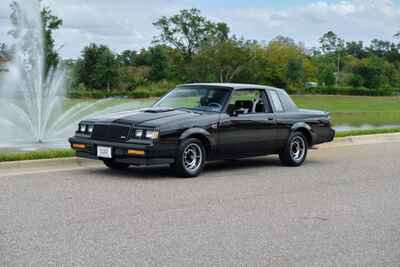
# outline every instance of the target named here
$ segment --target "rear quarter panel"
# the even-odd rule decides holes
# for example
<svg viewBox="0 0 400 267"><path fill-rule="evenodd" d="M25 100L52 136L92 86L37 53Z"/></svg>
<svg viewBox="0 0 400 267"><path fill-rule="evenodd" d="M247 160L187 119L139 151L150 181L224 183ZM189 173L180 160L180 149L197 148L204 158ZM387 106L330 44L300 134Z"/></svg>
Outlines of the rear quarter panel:
<svg viewBox="0 0 400 267"><path fill-rule="evenodd" d="M278 133L283 140L287 140L293 128L301 127L310 128L309 130L311 134L313 142L313 145L318 144L323 142L327 142L331 135L331 126L329 117L328 113L320 111L308 110L299 110L295 112L276 113L276 117L278 128ZM301 125L303 124L307 126Z"/></svg>

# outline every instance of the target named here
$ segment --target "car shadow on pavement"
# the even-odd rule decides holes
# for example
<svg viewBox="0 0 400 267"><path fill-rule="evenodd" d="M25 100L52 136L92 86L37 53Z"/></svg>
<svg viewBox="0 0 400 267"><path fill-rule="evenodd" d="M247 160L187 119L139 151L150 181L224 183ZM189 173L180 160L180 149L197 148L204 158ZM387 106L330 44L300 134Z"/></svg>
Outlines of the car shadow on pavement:
<svg viewBox="0 0 400 267"><path fill-rule="evenodd" d="M277 157L271 156L266 157L261 157L251 158L237 159L220 161L210 162L205 166L205 172L211 172L209 173L217 172L233 170L239 170L252 169L264 167L273 167L282 166L280 161Z"/></svg>
<svg viewBox="0 0 400 267"><path fill-rule="evenodd" d="M263 157L240 159L231 160L213 161L207 163L201 176L217 174L234 170L242 170L257 169L265 167L269 168L273 167L286 168L281 165L280 159L272 155L267 157ZM134 166L126 170L119 171L117 170L112 170L105 168L88 169L85 170L91 174L108 175L115 178L144 179L176 179L175 171L167 165L159 165L157 166ZM312 164L312 162L307 162L307 164Z"/></svg>

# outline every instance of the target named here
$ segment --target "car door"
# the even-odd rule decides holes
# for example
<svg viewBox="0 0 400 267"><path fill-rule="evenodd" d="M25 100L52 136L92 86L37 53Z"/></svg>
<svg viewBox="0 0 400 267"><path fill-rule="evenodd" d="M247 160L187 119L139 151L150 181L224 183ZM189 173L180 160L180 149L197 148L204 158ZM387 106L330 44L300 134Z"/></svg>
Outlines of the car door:
<svg viewBox="0 0 400 267"><path fill-rule="evenodd" d="M290 134L291 128L294 123L294 117L293 113L287 111L283 102L278 92L274 90L268 90L269 97L274 111L276 123L276 140L275 144L277 145L278 149L284 147L286 144Z"/></svg>
<svg viewBox="0 0 400 267"><path fill-rule="evenodd" d="M218 129L217 147L219 156L223 158L230 158L263 155L270 153L274 150L274 140L276 137L276 124L270 103L264 90L246 89L244 90L237 90L232 93L227 109L227 112L221 116L221 118Z"/></svg>

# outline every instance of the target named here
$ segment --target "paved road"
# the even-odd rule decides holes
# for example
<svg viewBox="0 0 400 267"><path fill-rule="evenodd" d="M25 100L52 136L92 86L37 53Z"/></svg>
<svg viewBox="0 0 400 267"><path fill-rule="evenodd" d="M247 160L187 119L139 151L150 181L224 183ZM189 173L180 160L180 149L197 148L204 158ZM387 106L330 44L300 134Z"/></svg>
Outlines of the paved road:
<svg viewBox="0 0 400 267"><path fill-rule="evenodd" d="M17 175L0 178L0 266L232 266L400 266L400 143L341 147L312 151L308 162L301 168L282 168L275 157L216 163L208 165L203 176L196 179L174 179L166 168L138 168L125 172L115 172L100 168L84 169Z"/></svg>

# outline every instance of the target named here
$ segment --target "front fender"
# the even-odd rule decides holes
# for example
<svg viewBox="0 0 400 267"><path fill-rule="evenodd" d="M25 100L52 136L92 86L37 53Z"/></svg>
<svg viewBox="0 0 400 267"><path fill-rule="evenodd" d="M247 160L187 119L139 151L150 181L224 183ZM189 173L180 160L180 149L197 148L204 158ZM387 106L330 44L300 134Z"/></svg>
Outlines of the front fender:
<svg viewBox="0 0 400 267"><path fill-rule="evenodd" d="M179 137L179 141L183 140L191 136L200 136L205 139L206 139L209 144L210 148L213 149L216 147L216 141L215 139L210 132L205 129L196 127L197 128L191 128L184 131Z"/></svg>

